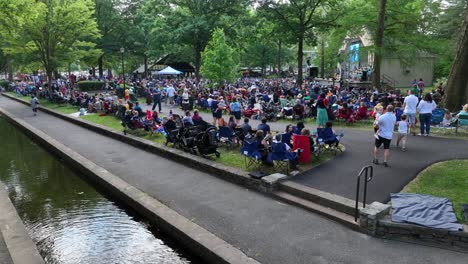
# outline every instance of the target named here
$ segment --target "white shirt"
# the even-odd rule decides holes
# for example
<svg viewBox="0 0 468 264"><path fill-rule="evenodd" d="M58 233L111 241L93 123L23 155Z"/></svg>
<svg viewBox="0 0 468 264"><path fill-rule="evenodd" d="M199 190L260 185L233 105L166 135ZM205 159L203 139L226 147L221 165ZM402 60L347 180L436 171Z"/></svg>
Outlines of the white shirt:
<svg viewBox="0 0 468 264"><path fill-rule="evenodd" d="M432 112L437 106L434 101L428 102L424 100L421 100L417 108L420 114L423 114L432 113Z"/></svg>
<svg viewBox="0 0 468 264"><path fill-rule="evenodd" d="M405 96L404 102L405 106L404 113L411 114L415 114L416 112L416 108L418 104L419 100L415 95L412 94L406 97Z"/></svg>
<svg viewBox="0 0 468 264"><path fill-rule="evenodd" d="M393 132L396 121L396 116L391 112L387 112L379 117L378 121L379 127L379 136L391 140L393 136Z"/></svg>
<svg viewBox="0 0 468 264"><path fill-rule="evenodd" d="M174 87L171 86L167 88L167 92L169 97L174 97L175 93L175 91Z"/></svg>
<svg viewBox="0 0 468 264"><path fill-rule="evenodd" d="M398 132L401 134L407 134L408 132L408 121L406 120L401 120L403 121L398 121Z"/></svg>

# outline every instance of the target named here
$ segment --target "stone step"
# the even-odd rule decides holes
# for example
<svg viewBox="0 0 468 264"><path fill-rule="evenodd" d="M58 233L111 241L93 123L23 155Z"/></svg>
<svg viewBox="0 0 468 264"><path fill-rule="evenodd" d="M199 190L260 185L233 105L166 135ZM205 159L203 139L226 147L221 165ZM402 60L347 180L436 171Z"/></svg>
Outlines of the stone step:
<svg viewBox="0 0 468 264"><path fill-rule="evenodd" d="M349 199L341 196L329 193L322 191L300 184L290 181L281 182L278 186L278 190L282 191L319 205L330 208L348 215L354 216L355 210L355 201ZM359 206L362 206L361 202Z"/></svg>
<svg viewBox="0 0 468 264"><path fill-rule="evenodd" d="M302 198L283 191L277 191L272 193L274 197L289 204L297 206L307 210L314 213L318 214L343 225L355 231L362 231L357 223L355 222L353 217L349 215L331 208L323 206Z"/></svg>

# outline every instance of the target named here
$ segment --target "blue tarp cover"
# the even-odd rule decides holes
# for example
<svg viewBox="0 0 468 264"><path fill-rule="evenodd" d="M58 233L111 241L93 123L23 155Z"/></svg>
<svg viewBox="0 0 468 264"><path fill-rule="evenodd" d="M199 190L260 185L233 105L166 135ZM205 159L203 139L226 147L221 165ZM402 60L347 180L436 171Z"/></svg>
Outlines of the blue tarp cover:
<svg viewBox="0 0 468 264"><path fill-rule="evenodd" d="M458 231L463 229L461 224L458 223L454 212L452 203L449 199L445 198L436 197L428 195L413 194L409 193L407 194L400 193L396 194L391 194L391 200L393 212L392 213L392 221L395 222L416 224L433 228L446 229L452 231Z"/></svg>

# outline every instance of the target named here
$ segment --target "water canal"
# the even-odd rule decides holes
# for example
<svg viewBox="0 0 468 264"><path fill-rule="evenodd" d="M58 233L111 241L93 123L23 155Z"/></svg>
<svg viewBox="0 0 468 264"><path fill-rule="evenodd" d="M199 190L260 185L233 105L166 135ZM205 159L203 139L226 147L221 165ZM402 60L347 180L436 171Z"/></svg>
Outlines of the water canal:
<svg viewBox="0 0 468 264"><path fill-rule="evenodd" d="M172 243L167 239L162 239L156 229L129 211L124 209L101 194L59 160L37 145L0 116L0 180L7 186L10 198L14 204L29 233L46 263L60 264L123 263L194 263L193 258L183 253Z"/></svg>

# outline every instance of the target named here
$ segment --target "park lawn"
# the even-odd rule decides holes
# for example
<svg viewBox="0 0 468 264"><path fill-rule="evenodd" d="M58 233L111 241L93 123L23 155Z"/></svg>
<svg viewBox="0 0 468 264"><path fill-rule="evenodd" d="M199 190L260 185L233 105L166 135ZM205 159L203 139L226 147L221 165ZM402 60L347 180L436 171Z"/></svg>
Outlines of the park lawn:
<svg viewBox="0 0 468 264"><path fill-rule="evenodd" d="M461 204L468 204L468 160L451 160L448 161L437 163L430 166L419 174L416 178L405 187L402 192L407 193L411 193L426 194L441 197L445 197L451 199L458 219L462 224L464 219Z"/></svg>
<svg viewBox="0 0 468 264"><path fill-rule="evenodd" d="M118 131L123 131L123 126L121 125L121 121L117 118L115 116L111 115L100 116L99 114L88 114L80 117L83 118L81 119L91 122L107 127L111 128Z"/></svg>

